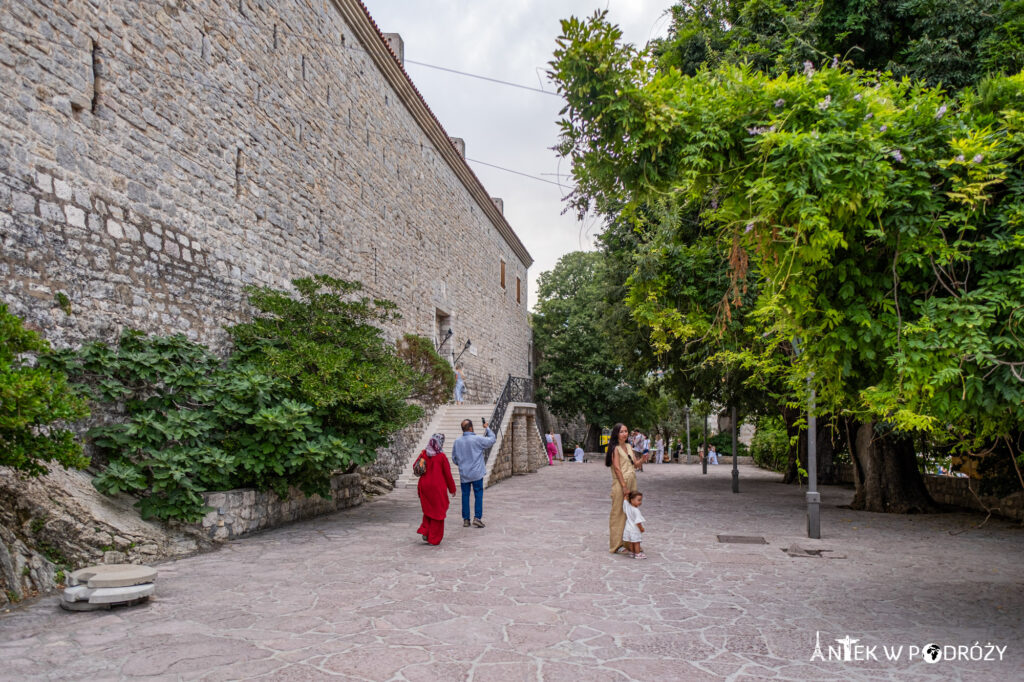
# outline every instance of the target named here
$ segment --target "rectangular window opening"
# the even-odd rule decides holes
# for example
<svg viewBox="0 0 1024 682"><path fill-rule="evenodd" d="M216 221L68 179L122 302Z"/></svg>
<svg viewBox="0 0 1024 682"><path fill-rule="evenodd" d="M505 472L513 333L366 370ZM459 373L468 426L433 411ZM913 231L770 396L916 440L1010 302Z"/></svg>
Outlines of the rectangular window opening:
<svg viewBox="0 0 1024 682"><path fill-rule="evenodd" d="M517 304L521 304L521 281L520 277L516 277L516 300Z"/></svg>
<svg viewBox="0 0 1024 682"><path fill-rule="evenodd" d="M506 264L504 260L501 260L500 267L500 284L502 289L506 289Z"/></svg>

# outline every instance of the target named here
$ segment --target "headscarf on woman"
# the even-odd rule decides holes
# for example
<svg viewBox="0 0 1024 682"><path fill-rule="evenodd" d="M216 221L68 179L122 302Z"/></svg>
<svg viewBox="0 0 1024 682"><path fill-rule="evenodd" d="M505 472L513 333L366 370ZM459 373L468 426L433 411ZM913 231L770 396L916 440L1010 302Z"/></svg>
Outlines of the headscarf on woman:
<svg viewBox="0 0 1024 682"><path fill-rule="evenodd" d="M426 448L425 452L428 457L432 457L443 451L443 447L445 439L445 435L442 433L434 433L431 437Z"/></svg>

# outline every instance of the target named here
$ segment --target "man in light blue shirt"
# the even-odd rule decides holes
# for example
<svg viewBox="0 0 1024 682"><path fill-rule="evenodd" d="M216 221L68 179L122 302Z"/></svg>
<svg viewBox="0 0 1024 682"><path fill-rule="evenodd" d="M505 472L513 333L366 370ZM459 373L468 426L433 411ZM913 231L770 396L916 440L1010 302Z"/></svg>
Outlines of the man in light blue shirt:
<svg viewBox="0 0 1024 682"><path fill-rule="evenodd" d="M463 527L470 526L469 506L470 488L472 487L475 504L472 525L482 529L485 525L482 519L482 504L483 480L487 469L482 452L496 443L496 437L484 421L485 436L475 435L471 420L467 419L461 422L463 434L452 446L452 461L459 467L462 507Z"/></svg>

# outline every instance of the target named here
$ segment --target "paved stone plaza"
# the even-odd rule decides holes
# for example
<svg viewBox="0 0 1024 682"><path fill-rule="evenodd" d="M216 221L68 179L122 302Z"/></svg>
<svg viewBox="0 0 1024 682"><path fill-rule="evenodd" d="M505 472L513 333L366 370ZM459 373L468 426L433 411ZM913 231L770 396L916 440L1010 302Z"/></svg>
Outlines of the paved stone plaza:
<svg viewBox="0 0 1024 682"><path fill-rule="evenodd" d="M0 615L0 679L237 679L312 680L333 677L363 680L839 680L1012 680L1024 677L1021 613L1024 608L1024 530L999 519L973 530L981 516L953 514L919 517L866 514L837 508L851 499L851 490L828 487L823 493L821 543L803 541L803 492L769 473L742 466L740 495L731 494L729 467L714 467L702 478L699 466L653 465L639 477L645 500L647 562L607 554L608 471L599 463L561 465L507 481L485 492L485 529L462 528L456 506L441 547L427 547L414 532L420 518L414 489L401 490L358 508L229 543L217 552L161 565L156 595L149 605L106 612L64 613L53 595ZM909 645L969 645L1007 646L1002 661L906 661ZM818 631L825 658L837 639L849 636L875 648L876 661L811 661ZM781 550L794 542L832 550L843 559L792 558ZM763 535L768 545L719 545L716 534ZM882 646L904 646L900 661L884 661Z"/></svg>

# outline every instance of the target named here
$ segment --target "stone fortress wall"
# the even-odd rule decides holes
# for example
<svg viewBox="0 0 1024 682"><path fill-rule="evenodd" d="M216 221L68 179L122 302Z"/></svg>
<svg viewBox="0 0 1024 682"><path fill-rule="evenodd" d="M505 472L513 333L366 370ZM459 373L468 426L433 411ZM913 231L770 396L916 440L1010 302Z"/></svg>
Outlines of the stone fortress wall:
<svg viewBox="0 0 1024 682"><path fill-rule="evenodd" d="M493 402L509 374L527 377L530 336L525 285L531 258L502 215L412 85L396 57L358 0L111 0L104 2L11 0L0 5L0 197L0 299L60 348L94 338L114 340L125 326L161 333L181 332L217 347L226 341L223 326L245 318L241 287L251 284L288 288L290 279L320 273L362 281L370 295L394 299L404 317L385 330L391 339L409 331L437 339L450 327L454 333L444 349L460 351L469 338L472 350L464 354L470 402ZM54 299L60 292L71 300L70 315Z"/></svg>

